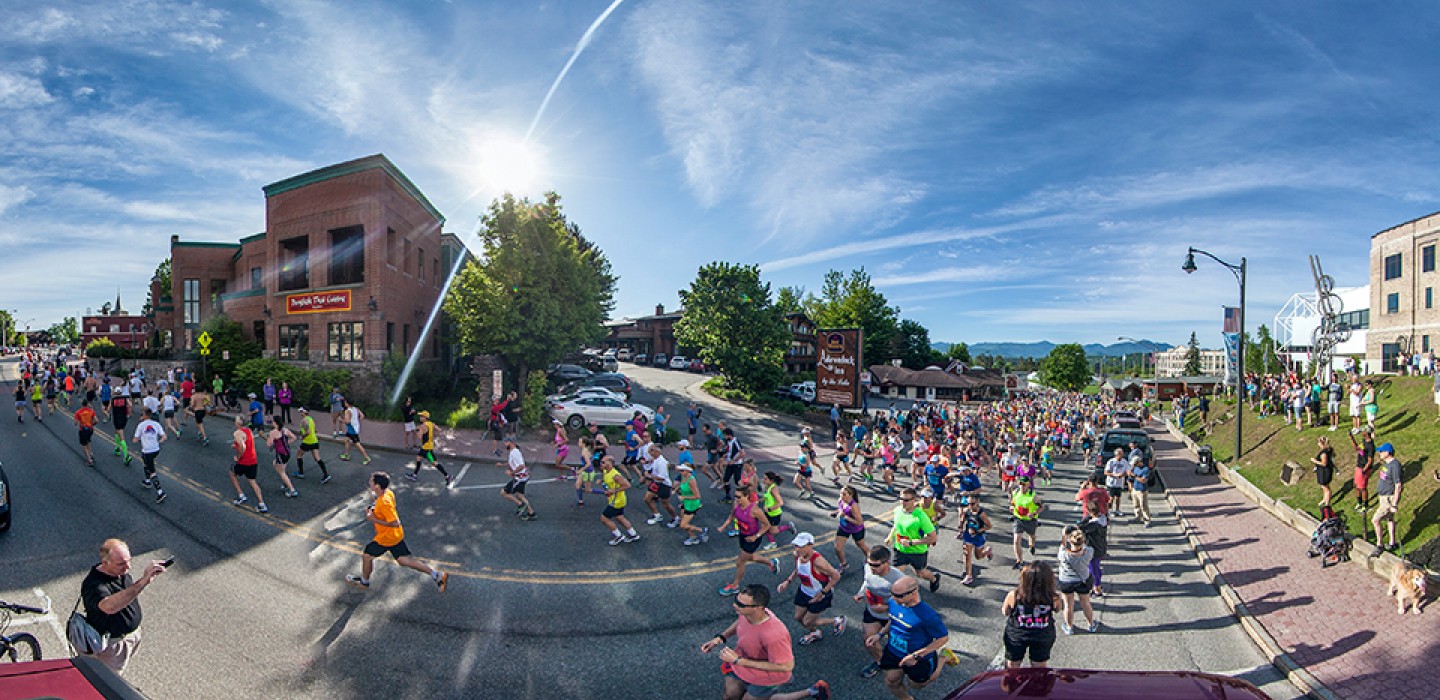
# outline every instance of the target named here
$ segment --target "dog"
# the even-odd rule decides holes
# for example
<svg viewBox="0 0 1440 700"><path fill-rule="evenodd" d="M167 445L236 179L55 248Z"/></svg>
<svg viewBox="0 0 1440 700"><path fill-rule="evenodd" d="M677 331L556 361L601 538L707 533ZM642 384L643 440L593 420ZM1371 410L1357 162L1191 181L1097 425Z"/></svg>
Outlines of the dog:
<svg viewBox="0 0 1440 700"><path fill-rule="evenodd" d="M1397 614L1405 614L1408 605L1416 616L1421 614L1421 607L1426 599L1427 577L1425 571L1403 562L1393 570L1388 595L1396 596L1398 601Z"/></svg>

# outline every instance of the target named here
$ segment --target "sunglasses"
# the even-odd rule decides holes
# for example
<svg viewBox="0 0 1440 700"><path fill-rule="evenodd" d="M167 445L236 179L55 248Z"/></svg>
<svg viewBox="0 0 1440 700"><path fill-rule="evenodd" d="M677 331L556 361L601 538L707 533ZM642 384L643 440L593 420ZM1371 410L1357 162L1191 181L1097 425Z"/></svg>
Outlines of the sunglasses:
<svg viewBox="0 0 1440 700"><path fill-rule="evenodd" d="M906 592L892 591L892 597L904 597L918 592L918 587L907 590Z"/></svg>
<svg viewBox="0 0 1440 700"><path fill-rule="evenodd" d="M913 498L902 498L901 501L903 503L907 503L914 502L919 499Z"/></svg>
<svg viewBox="0 0 1440 700"><path fill-rule="evenodd" d="M738 599L735 601L733 601L733 605L738 608L744 609L749 608L754 608L763 607L762 605L754 603L748 604L739 603Z"/></svg>

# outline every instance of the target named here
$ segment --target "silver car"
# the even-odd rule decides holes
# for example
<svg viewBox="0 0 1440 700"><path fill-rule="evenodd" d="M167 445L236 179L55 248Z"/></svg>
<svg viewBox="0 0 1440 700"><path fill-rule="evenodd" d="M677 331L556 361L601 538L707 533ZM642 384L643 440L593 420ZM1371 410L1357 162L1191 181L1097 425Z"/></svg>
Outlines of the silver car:
<svg viewBox="0 0 1440 700"><path fill-rule="evenodd" d="M598 395L580 395L572 397L563 397L559 400L547 401L547 413L555 420L562 422L571 430L580 430L588 423L603 426L622 425L631 420L638 411L648 422L653 421L654 413L652 408L639 404L633 404L614 397Z"/></svg>

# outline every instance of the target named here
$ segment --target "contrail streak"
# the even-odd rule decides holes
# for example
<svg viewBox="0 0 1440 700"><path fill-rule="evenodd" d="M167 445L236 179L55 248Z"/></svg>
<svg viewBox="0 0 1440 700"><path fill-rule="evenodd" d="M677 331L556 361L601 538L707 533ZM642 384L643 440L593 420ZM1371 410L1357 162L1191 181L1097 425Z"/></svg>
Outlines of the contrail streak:
<svg viewBox="0 0 1440 700"><path fill-rule="evenodd" d="M525 135L524 142L528 143L554 94L573 65L587 46L593 35L607 18L621 5L624 0L614 0L592 23L579 40L571 56L557 76L548 90Z"/></svg>

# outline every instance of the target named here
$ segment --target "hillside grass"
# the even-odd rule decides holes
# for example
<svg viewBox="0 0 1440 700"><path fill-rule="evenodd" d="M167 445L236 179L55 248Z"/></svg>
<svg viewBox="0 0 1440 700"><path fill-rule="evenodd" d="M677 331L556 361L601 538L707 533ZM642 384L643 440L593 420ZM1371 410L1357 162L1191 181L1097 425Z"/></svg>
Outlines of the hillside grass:
<svg viewBox="0 0 1440 700"><path fill-rule="evenodd" d="M1343 517L1352 534L1368 533L1368 540L1376 541L1369 522L1370 511L1362 514L1354 509L1357 503L1352 482L1356 454L1349 439L1348 399L1342 404L1340 428L1331 433L1326 426L1296 430L1277 415L1261 419L1247 408L1244 421L1244 453L1238 466L1247 480L1270 496L1319 518L1321 491L1311 470L1311 460L1318 452L1317 438L1327 435L1336 454L1336 477L1331 483L1333 508ZM1432 379L1427 377L1374 377L1381 382L1375 444L1392 443L1402 464L1403 484L1396 532L1406 553L1440 535L1440 484L1434 475L1440 464L1440 426L1432 393ZM1218 400L1211 406L1212 431L1207 435L1199 425L1198 410L1187 415L1187 434L1198 443L1210 444L1217 459L1233 466L1234 438L1233 402ZM1293 487L1280 481L1284 462L1293 461L1305 471ZM1372 473L1368 482L1372 507L1379 473Z"/></svg>

